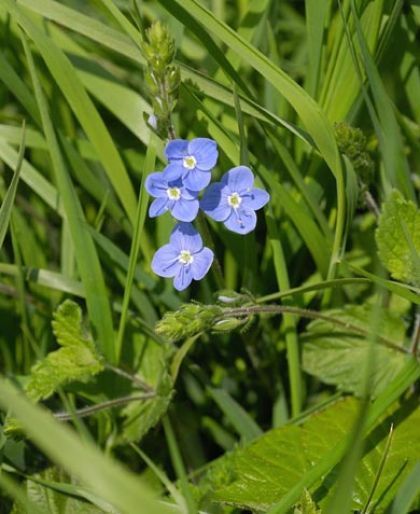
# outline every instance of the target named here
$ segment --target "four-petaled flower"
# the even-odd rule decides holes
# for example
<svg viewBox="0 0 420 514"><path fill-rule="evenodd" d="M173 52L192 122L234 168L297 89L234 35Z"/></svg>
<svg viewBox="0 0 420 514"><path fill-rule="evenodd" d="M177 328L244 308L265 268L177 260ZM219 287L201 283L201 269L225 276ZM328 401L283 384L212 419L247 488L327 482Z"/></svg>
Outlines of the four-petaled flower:
<svg viewBox="0 0 420 514"><path fill-rule="evenodd" d="M200 191L208 185L211 179L211 170L216 164L218 156L217 144L213 140L206 138L197 138L190 141L179 139L175 139L169 142L165 149L165 154L168 159L168 164L163 173L167 181L171 181L182 178L184 185L189 189L195 191Z"/></svg>
<svg viewBox="0 0 420 514"><path fill-rule="evenodd" d="M152 269L157 275L168 278L174 278L173 283L175 289L181 291L188 287L192 280L201 280L207 273L212 263L214 255L212 251L207 247L203 247L203 243L201 237L191 224L182 222L176 225L171 234L169 243L158 249L153 258L151 265Z"/></svg>
<svg viewBox="0 0 420 514"><path fill-rule="evenodd" d="M238 166L230 170L222 177L221 182L212 184L206 191L200 203L202 210L210 217L217 221L223 222L227 229L240 234L246 234L252 231L256 225L256 216L255 211L263 207L269 201L270 197L268 193L261 189L253 187L254 179L254 175L248 167L244 166Z"/></svg>
<svg viewBox="0 0 420 514"><path fill-rule="evenodd" d="M180 221L189 222L193 220L197 215L199 208L198 192L187 189L180 178L173 181L169 181L165 178L164 174L160 172L156 172L149 175L146 180L145 187L149 194L155 198L149 209L149 217L155 217L161 215L169 210L174 218Z"/></svg>

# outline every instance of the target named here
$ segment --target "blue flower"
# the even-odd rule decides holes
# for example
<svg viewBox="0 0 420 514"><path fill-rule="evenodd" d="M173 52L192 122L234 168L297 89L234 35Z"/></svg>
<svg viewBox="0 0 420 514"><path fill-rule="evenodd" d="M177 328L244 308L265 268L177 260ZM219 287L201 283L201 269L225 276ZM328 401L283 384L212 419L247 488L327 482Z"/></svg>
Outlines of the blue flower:
<svg viewBox="0 0 420 514"><path fill-rule="evenodd" d="M175 227L171 234L169 243L158 249L153 258L151 265L152 269L157 275L168 278L174 277L173 285L178 291L182 291L189 286L192 280L201 280L207 273L212 263L214 256L213 252L207 247L203 247L203 243L201 237L195 229L190 223L178 223Z"/></svg>
<svg viewBox="0 0 420 514"><path fill-rule="evenodd" d="M198 192L188 190L183 184L181 179L170 181L166 180L163 173L156 172L149 175L146 180L145 187L149 194L156 198L149 207L149 216L154 217L158 216L169 210L174 218L180 221L189 222L193 220L197 215L199 208Z"/></svg>
<svg viewBox="0 0 420 514"><path fill-rule="evenodd" d="M190 141L178 139L169 141L165 149L165 154L168 159L168 165L163 172L167 180L170 181L182 178L185 185L188 189L195 191L200 191L208 185L211 179L211 171L216 164L218 156L217 144L213 140L206 138L197 138Z"/></svg>
<svg viewBox="0 0 420 514"><path fill-rule="evenodd" d="M253 187L254 179L254 175L248 167L244 166L238 166L230 170L222 177L221 182L212 184L206 191L200 203L202 210L210 217L217 221L221 221L231 231L241 234L246 234L252 231L256 225L256 216L255 211L263 207L269 201L270 197L268 193L261 189Z"/></svg>

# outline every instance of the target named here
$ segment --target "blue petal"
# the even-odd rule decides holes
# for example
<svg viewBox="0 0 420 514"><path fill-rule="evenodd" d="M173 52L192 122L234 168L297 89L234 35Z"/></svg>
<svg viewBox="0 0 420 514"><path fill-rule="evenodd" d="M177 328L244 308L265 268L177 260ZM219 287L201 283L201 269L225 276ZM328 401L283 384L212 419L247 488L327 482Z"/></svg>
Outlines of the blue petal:
<svg viewBox="0 0 420 514"><path fill-rule="evenodd" d="M182 165L182 161L174 161L169 164L165 168L162 173L163 177L166 181L171 182L179 180L185 172L185 168Z"/></svg>
<svg viewBox="0 0 420 514"><path fill-rule="evenodd" d="M167 195L166 191L168 186L167 180L161 172L150 173L146 179L145 188L150 195L156 198L161 197L166 197Z"/></svg>
<svg viewBox="0 0 420 514"><path fill-rule="evenodd" d="M169 208L169 203L168 198L156 198L152 203L150 206L149 211L149 217L153 218L161 215L165 213Z"/></svg>
<svg viewBox="0 0 420 514"><path fill-rule="evenodd" d="M181 177L178 178L174 180L169 180L168 182L168 186L171 187L177 187L182 189L183 187L183 182ZM167 167L169 167L168 165Z"/></svg>
<svg viewBox="0 0 420 514"><path fill-rule="evenodd" d="M191 141L188 145L188 154L194 156L196 160L196 167L202 170L208 171L212 169L216 164L218 157L218 153L217 146L216 142L210 139L206 138L196 138Z"/></svg>
<svg viewBox="0 0 420 514"><path fill-rule="evenodd" d="M187 155L188 149L188 141L180 139L175 139L170 141L169 141L165 148L165 155L169 161L175 159L181 159Z"/></svg>
<svg viewBox="0 0 420 514"><path fill-rule="evenodd" d="M174 206L171 210L172 216L176 219L180 221L186 222L190 222L194 220L198 214L199 206L199 200L185 200L182 198L174 202Z"/></svg>
<svg viewBox="0 0 420 514"><path fill-rule="evenodd" d="M227 184L231 192L236 192L240 194L247 192L252 189L254 181L254 176L252 172L248 167L244 166L237 166L228 171L223 177L222 180L223 183Z"/></svg>
<svg viewBox="0 0 420 514"><path fill-rule="evenodd" d="M181 195L183 199L188 200L194 200L198 198L199 191L193 191L188 189L184 186L183 186L181 191Z"/></svg>
<svg viewBox="0 0 420 514"><path fill-rule="evenodd" d="M191 223L179 222L175 227L171 234L170 239L170 243L173 247L177 249L178 253L183 250L188 250L192 253L196 253L203 247L203 243L201 237L197 231Z"/></svg>
<svg viewBox="0 0 420 514"><path fill-rule="evenodd" d="M209 183L211 179L211 171L202 171L196 168L188 171L184 176L183 180L185 187L193 191L199 191L205 188Z"/></svg>
<svg viewBox="0 0 420 514"><path fill-rule="evenodd" d="M175 288L179 291L181 291L187 288L190 284L193 278L192 273L191 265L181 265L181 267L178 272L174 279L173 284Z"/></svg>
<svg viewBox="0 0 420 514"><path fill-rule="evenodd" d="M193 277L196 280L200 280L206 275L209 270L214 258L213 252L209 248L205 247L197 253L195 253L193 257L194 259L191 265Z"/></svg>
<svg viewBox="0 0 420 514"><path fill-rule="evenodd" d="M216 183L209 186L205 192L200 204L201 209L210 217L217 221L225 221L231 212L232 208L228 205L227 200L226 187L221 183Z"/></svg>
<svg viewBox="0 0 420 514"><path fill-rule="evenodd" d="M167 244L157 250L152 260L151 266L153 271L158 275L164 277L173 277L177 275L182 264L178 261L179 253L175 247L171 244Z"/></svg>
<svg viewBox="0 0 420 514"><path fill-rule="evenodd" d="M249 193L245 193L242 197L242 205L244 209L248 210L250 209L257 210L261 208L268 203L270 199L270 195L264 190L257 188L253 188Z"/></svg>
<svg viewBox="0 0 420 514"><path fill-rule="evenodd" d="M227 228L232 231L241 234L246 234L250 232L255 229L256 223L256 215L253 210L247 211L240 209L234 210L227 220L223 223Z"/></svg>

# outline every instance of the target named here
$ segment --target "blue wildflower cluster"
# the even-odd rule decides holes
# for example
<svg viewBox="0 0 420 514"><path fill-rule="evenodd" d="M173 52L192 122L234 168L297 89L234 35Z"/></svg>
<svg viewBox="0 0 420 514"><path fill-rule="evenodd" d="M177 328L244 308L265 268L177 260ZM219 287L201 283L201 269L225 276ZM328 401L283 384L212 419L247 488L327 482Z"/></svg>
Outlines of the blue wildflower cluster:
<svg viewBox="0 0 420 514"><path fill-rule="evenodd" d="M152 261L152 269L157 275L173 279L174 287L180 291L188 287L192 280L201 280L207 273L214 259L213 251L203 245L202 238L192 224L200 209L211 218L224 224L228 230L241 234L247 234L255 228L257 219L255 211L266 205L270 197L265 190L253 187L254 175L247 166L234 167L226 173L219 182L210 185L211 173L217 162L218 154L216 141L206 138L197 138L190 141L179 139L170 140L165 149L168 164L163 172L156 172L149 175L145 185L147 191L154 199L149 209L149 217L156 217L168 211L178 222L171 234L169 243L157 250ZM198 194L204 190L201 200Z"/></svg>

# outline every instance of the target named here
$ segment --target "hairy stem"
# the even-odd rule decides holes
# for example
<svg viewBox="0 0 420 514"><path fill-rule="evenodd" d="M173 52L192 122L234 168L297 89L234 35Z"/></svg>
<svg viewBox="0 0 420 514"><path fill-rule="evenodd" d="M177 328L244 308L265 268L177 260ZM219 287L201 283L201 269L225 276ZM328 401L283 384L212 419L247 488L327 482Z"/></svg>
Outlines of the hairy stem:
<svg viewBox="0 0 420 514"><path fill-rule="evenodd" d="M146 392L155 394L155 391L152 386L151 386L135 374L130 373L118 367L112 365L106 362L105 368L122 377L125 378Z"/></svg>
<svg viewBox="0 0 420 514"><path fill-rule="evenodd" d="M121 406L134 401L138 401L147 400L155 397L157 393L153 392L148 392L141 394L121 397L110 400L94 405L86 407L76 410L72 413L66 412L60 412L54 413L54 417L60 421L68 421L72 420L75 415L79 418L86 417L101 411L111 408Z"/></svg>
<svg viewBox="0 0 420 514"><path fill-rule="evenodd" d="M374 336L375 341L387 347L404 354L409 354L410 351L383 336L371 332L363 328L343 320L324 314L312 310L283 305L256 305L258 306L241 307L229 309L224 309L223 315L219 318L249 316L255 314L292 314L303 318L314 319L319 319L344 328L351 332L368 337Z"/></svg>

